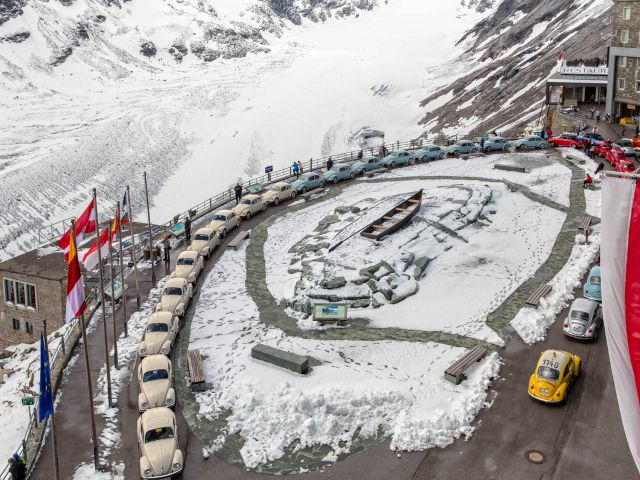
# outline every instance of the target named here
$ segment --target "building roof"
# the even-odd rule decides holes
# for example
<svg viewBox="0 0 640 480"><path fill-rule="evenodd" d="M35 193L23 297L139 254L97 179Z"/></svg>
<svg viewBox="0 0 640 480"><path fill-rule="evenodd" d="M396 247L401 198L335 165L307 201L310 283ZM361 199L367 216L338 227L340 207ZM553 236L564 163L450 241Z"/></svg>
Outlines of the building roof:
<svg viewBox="0 0 640 480"><path fill-rule="evenodd" d="M582 85L607 86L607 75L588 75L570 74L554 73L546 82L550 84L578 84Z"/></svg>
<svg viewBox="0 0 640 480"><path fill-rule="evenodd" d="M66 279L68 268L63 252L58 247L40 247L0 263L0 271L8 273L14 272L22 275L59 281Z"/></svg>

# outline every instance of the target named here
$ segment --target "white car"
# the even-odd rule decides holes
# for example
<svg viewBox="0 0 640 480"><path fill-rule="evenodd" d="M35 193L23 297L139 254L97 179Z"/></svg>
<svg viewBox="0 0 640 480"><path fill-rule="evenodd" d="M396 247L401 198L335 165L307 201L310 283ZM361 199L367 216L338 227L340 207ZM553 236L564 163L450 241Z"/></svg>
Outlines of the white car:
<svg viewBox="0 0 640 480"><path fill-rule="evenodd" d="M243 197L238 205L236 205L233 209L234 214L245 220L249 220L251 216L266 210L267 204L260 195L250 194Z"/></svg>
<svg viewBox="0 0 640 480"><path fill-rule="evenodd" d="M171 351L172 345L179 329L179 320L170 312L163 311L153 313L148 319L143 340L138 344L138 352L140 357L145 357L149 355L157 355L155 354L169 355Z"/></svg>
<svg viewBox="0 0 640 480"><path fill-rule="evenodd" d="M195 251L206 258L208 258L215 249L220 244L220 237L214 229L208 228L201 228L194 234L191 245L189 246L189 250Z"/></svg>
<svg viewBox="0 0 640 480"><path fill-rule="evenodd" d="M138 369L138 379L140 391L138 401L138 407L140 412L148 411L150 408L165 407L173 408L175 405L175 391L173 387L172 368L171 362L167 356L163 355L151 355L141 359Z"/></svg>
<svg viewBox="0 0 640 480"><path fill-rule="evenodd" d="M296 190L292 188L291 184L284 182L278 182L270 186L268 191L264 193L262 197L264 201L268 204L272 204L277 205L282 201L295 198L297 194Z"/></svg>
<svg viewBox="0 0 640 480"><path fill-rule="evenodd" d="M145 411L137 420L137 435L140 458L139 464L140 468L140 474L143 479L150 479L167 478L181 472L183 468L183 456L181 451L178 447L177 425L174 413L167 407L159 407Z"/></svg>
<svg viewBox="0 0 640 480"><path fill-rule="evenodd" d="M165 284L162 296L159 302L156 306L156 312L169 312L179 317L183 317L192 297L193 291L192 285L185 279L181 278L170 278Z"/></svg>
<svg viewBox="0 0 640 480"><path fill-rule="evenodd" d="M217 232L220 237L225 237L228 232L235 228L239 226L241 221L240 217L235 214L232 210L221 210L214 214L213 219L207 227Z"/></svg>
<svg viewBox="0 0 640 480"><path fill-rule="evenodd" d="M191 285L195 285L200 274L203 268L204 262L203 258L198 251L192 250L188 250L181 253L178 257L175 269L171 274L171 278L185 278Z"/></svg>
<svg viewBox="0 0 640 480"><path fill-rule="evenodd" d="M600 304L595 301L583 298L577 298L572 303L568 316L565 320L563 326L563 333L567 336L574 338L588 340L595 340L597 337L598 330L602 323L602 312Z"/></svg>

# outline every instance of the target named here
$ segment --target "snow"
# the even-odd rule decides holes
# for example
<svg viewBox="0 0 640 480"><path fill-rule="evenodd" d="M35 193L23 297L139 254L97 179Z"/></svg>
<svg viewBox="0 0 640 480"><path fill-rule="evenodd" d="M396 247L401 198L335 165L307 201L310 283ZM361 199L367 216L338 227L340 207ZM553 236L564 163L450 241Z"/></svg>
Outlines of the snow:
<svg viewBox="0 0 640 480"><path fill-rule="evenodd" d="M600 244L599 225L595 225L593 233L589 236L590 244L584 244L585 237L581 235L576 235L576 243L566 264L550 283L552 290L547 296L541 299L539 305L536 309L528 307L522 308L510 323L525 343L530 345L545 340L547 330L555 321L558 314L569 305L570 301L574 299L574 290L582 285L582 279L599 252Z"/></svg>
<svg viewBox="0 0 640 480"><path fill-rule="evenodd" d="M333 450L324 460L336 461L339 455L349 452L356 430L361 437L375 436L380 428L392 438L392 449L412 450L446 445L462 435L469 435L473 430L471 422L485 401L490 378L495 377L499 369L499 357L494 353L469 372L468 379L456 387L442 378L442 371L463 353L465 349L432 343L384 341L324 341L287 336L282 331L261 322L257 308L245 289L246 245L237 251L226 251L202 284L200 300L195 309L191 327L190 348L198 348L204 355L205 376L214 384L210 390L196 394L201 415L212 419L229 410L227 432L240 434L245 441L240 453L248 468L282 457L285 449L295 443L296 450L315 445L329 445ZM251 359L250 348L257 343L264 343L296 354L310 356L322 362L304 376ZM221 445L223 439L219 438L214 444Z"/></svg>

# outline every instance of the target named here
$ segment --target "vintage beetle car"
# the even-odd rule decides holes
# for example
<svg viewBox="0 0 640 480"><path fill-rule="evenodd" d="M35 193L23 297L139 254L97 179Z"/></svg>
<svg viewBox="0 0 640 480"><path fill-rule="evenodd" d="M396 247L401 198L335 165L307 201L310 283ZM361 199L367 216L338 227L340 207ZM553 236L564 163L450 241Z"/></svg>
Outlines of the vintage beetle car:
<svg viewBox="0 0 640 480"><path fill-rule="evenodd" d="M583 287L583 294L585 298L599 302L603 301L602 300L601 285L601 277L600 266L596 265L590 271L586 282Z"/></svg>
<svg viewBox="0 0 640 480"><path fill-rule="evenodd" d="M483 148L485 152L498 151L508 151L512 144L502 137L495 136L491 136L485 139Z"/></svg>
<svg viewBox="0 0 640 480"><path fill-rule="evenodd" d="M616 166L615 170L619 172L629 173L633 173L635 170L635 165L633 161L632 160L622 159L624 160L619 160Z"/></svg>
<svg viewBox="0 0 640 480"><path fill-rule="evenodd" d="M345 164L334 164L331 170L329 170L323 174L323 178L325 182L337 183L340 181L348 179L354 179L355 174L351 167Z"/></svg>
<svg viewBox="0 0 640 480"><path fill-rule="evenodd" d="M563 326L563 333L567 336L580 339L596 339L598 329L602 323L602 314L600 304L595 301L583 298L578 298L573 301L568 316L565 320Z"/></svg>
<svg viewBox="0 0 640 480"><path fill-rule="evenodd" d="M626 156L631 157L636 157L636 151L634 150L633 143L631 139L624 138L615 141L612 145L612 148L620 150L624 152Z"/></svg>
<svg viewBox="0 0 640 480"><path fill-rule="evenodd" d="M583 133L577 137L584 143L588 138L592 143L597 144L603 142L607 141L606 140L600 133L596 132L587 132Z"/></svg>
<svg viewBox="0 0 640 480"><path fill-rule="evenodd" d="M166 407L173 408L175 405L175 392L173 387L172 368L171 362L167 356L163 355L149 355L141 360L138 369L138 380L140 391L138 399L138 408L141 413L151 408Z"/></svg>
<svg viewBox="0 0 640 480"><path fill-rule="evenodd" d="M424 145L414 153L415 158L425 161L436 159L443 159L446 154L445 150L440 146L433 144Z"/></svg>
<svg viewBox="0 0 640 480"><path fill-rule="evenodd" d="M352 170L357 174L364 174L365 171L375 170L381 167L381 161L378 157L372 156L366 156L352 165Z"/></svg>
<svg viewBox="0 0 640 480"><path fill-rule="evenodd" d="M381 166L393 168L400 165L406 165L411 164L414 158L413 155L409 152L402 150L395 152L390 154L384 157L381 161Z"/></svg>
<svg viewBox="0 0 640 480"><path fill-rule="evenodd" d="M320 187L320 188L324 187L324 181L318 173L311 172L300 175L297 180L293 182L292 186L296 191L300 192L305 193L310 190Z"/></svg>
<svg viewBox="0 0 640 480"><path fill-rule="evenodd" d="M192 297L193 291L192 285L184 279L180 278L170 278L165 284L162 296L159 302L156 306L156 312L163 311L173 313L179 317L183 317Z"/></svg>
<svg viewBox="0 0 640 480"><path fill-rule="evenodd" d="M576 148L582 148L583 144L576 134L568 133L564 133L559 136L554 136L549 139L548 145L552 147L558 146Z"/></svg>
<svg viewBox="0 0 640 480"><path fill-rule="evenodd" d="M479 147L474 143L468 140L458 140L447 148L447 153L451 155L457 155L462 154L475 153L479 151Z"/></svg>
<svg viewBox="0 0 640 480"><path fill-rule="evenodd" d="M220 243L220 237L215 230L208 228L202 228L197 230L193 237L192 242L188 249L196 252L207 259Z"/></svg>
<svg viewBox="0 0 640 480"><path fill-rule="evenodd" d="M209 223L208 227L217 232L220 237L225 237L228 232L240 225L241 219L231 210L220 210L214 214L212 221Z"/></svg>
<svg viewBox="0 0 640 480"><path fill-rule="evenodd" d="M295 198L297 194L296 190L292 188L291 184L284 182L277 182L271 186L267 192L263 194L263 199L267 204L271 204L278 205L282 201Z"/></svg>
<svg viewBox="0 0 640 480"><path fill-rule="evenodd" d="M171 274L171 278L185 278L190 284L195 285L200 274L203 268L204 262L202 255L198 251L192 250L186 250L179 255L177 260L175 269Z"/></svg>
<svg viewBox="0 0 640 480"><path fill-rule="evenodd" d="M183 456L181 451L178 447L178 440L177 425L174 413L169 408L160 407L147 410L137 420L137 435L140 457L139 463L140 469L140 474L143 479L153 479L166 478L176 475L183 470Z"/></svg>
<svg viewBox="0 0 640 480"><path fill-rule="evenodd" d="M518 149L532 148L533 149L542 149L547 147L547 142L539 136L535 135L530 135L517 139L514 143L515 148Z"/></svg>
<svg viewBox="0 0 640 480"><path fill-rule="evenodd" d="M564 401L567 397L569 388L579 375L581 368L581 360L579 356L564 351L556 350L548 350L541 353L534 373L531 375L528 386L528 392L530 396L538 400L548 403L559 403Z"/></svg>
<svg viewBox="0 0 640 480"><path fill-rule="evenodd" d="M607 142L601 142L593 146L593 148L594 154L599 156L603 158L605 158L611 149L611 145Z"/></svg>
<svg viewBox="0 0 640 480"><path fill-rule="evenodd" d="M616 149L612 148L607 154L605 158L613 167L617 166L620 161L624 160L628 159L627 158L623 151Z"/></svg>
<svg viewBox="0 0 640 480"><path fill-rule="evenodd" d="M155 354L169 355L176 336L179 329L179 320L170 312L162 311L153 313L148 319L143 340L138 345L138 352L140 357L145 357L148 355L157 355Z"/></svg>
<svg viewBox="0 0 640 480"><path fill-rule="evenodd" d="M260 195L250 194L243 197L242 198L238 205L233 208L233 213L239 217L247 220L251 218L251 216L256 214L267 209L267 204Z"/></svg>

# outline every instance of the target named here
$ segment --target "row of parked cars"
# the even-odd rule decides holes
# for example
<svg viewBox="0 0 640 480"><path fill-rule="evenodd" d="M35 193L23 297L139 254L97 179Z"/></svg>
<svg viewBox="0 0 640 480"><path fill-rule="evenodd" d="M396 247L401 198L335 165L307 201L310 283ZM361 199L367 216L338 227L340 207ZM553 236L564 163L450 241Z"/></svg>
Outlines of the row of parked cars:
<svg viewBox="0 0 640 480"><path fill-rule="evenodd" d="M566 400L572 385L581 372L581 358L577 355L561 350L547 350L540 355L536 368L529 380L528 391L530 396L545 403L559 403ZM603 323L601 284L601 275L600 266L596 265L590 271L586 282L583 287L583 298L578 298L573 301L567 317L563 322L563 334L568 337L581 340L596 340L599 330Z"/></svg>

